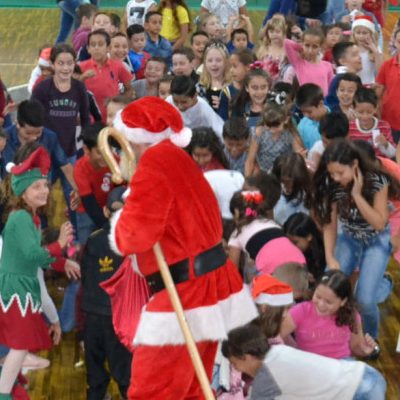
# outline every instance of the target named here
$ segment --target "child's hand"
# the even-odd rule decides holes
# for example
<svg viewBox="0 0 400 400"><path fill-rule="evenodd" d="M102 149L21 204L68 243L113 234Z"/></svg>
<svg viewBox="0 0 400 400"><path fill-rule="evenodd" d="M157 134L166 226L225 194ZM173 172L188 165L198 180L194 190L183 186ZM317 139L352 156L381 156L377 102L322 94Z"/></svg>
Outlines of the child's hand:
<svg viewBox="0 0 400 400"><path fill-rule="evenodd" d="M361 195L362 191L363 183L363 178L362 173L358 166L356 166L354 170L353 183L351 194L353 198L358 196Z"/></svg>
<svg viewBox="0 0 400 400"><path fill-rule="evenodd" d="M81 278L81 272L79 264L73 260L67 259L66 263L65 264L65 272L68 278L76 280Z"/></svg>
<svg viewBox="0 0 400 400"><path fill-rule="evenodd" d="M211 96L212 100L212 106L214 109L218 109L220 104L220 100L219 96Z"/></svg>
<svg viewBox="0 0 400 400"><path fill-rule="evenodd" d="M375 140L376 140L377 145L380 146L378 145L385 147L385 148L387 147L389 143L385 136L382 134L381 134L377 136Z"/></svg>
<svg viewBox="0 0 400 400"><path fill-rule="evenodd" d="M350 15L346 15L341 18L341 22L347 24L351 24L352 22L351 17Z"/></svg>
<svg viewBox="0 0 400 400"><path fill-rule="evenodd" d="M3 115L5 116L10 113L14 112L17 108L17 104L16 103L12 101L12 102L7 103L3 111Z"/></svg>
<svg viewBox="0 0 400 400"><path fill-rule="evenodd" d="M77 209L81 203L81 200L79 195L77 191L73 190L70 195L70 207L73 211Z"/></svg>
<svg viewBox="0 0 400 400"><path fill-rule="evenodd" d="M70 241L73 240L73 228L72 224L68 221L61 225L58 241L59 244L62 249L65 248Z"/></svg>
<svg viewBox="0 0 400 400"><path fill-rule="evenodd" d="M365 334L364 340L361 344L360 346L362 351L366 357L367 356L370 355L375 349L378 345L378 344L369 334Z"/></svg>
<svg viewBox="0 0 400 400"><path fill-rule="evenodd" d="M80 79L82 81L83 81L96 75L94 70L90 69L81 74Z"/></svg>
<svg viewBox="0 0 400 400"><path fill-rule="evenodd" d="M340 270L340 264L338 260L334 257L330 257L332 258L327 259L327 264L329 269L332 270Z"/></svg>
<svg viewBox="0 0 400 400"><path fill-rule="evenodd" d="M321 25L321 21L317 19L306 18L306 23L309 27L314 28L319 28Z"/></svg>
<svg viewBox="0 0 400 400"><path fill-rule="evenodd" d="M374 54L378 52L378 49L373 40L370 36L366 38L365 43L365 47Z"/></svg>
<svg viewBox="0 0 400 400"><path fill-rule="evenodd" d="M62 333L59 321L55 323L50 325L49 330L49 335L52 337L54 345L58 345L60 342L62 334Z"/></svg>

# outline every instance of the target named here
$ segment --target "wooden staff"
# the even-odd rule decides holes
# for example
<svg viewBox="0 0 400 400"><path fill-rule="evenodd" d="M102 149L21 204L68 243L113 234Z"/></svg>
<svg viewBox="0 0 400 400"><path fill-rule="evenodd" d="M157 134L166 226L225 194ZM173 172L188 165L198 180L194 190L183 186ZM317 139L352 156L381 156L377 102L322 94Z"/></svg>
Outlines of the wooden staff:
<svg viewBox="0 0 400 400"><path fill-rule="evenodd" d="M185 315L184 310L162 250L158 241L153 247L153 249L164 285L167 291L184 337L188 351L203 393L206 400L215 400L207 375ZM99 133L98 142L98 146L112 173L112 178L114 182L118 184L122 183L123 179L120 167L115 159L108 143L109 137L113 137L120 145L125 154L129 173L129 180L136 169L135 157L130 144L122 134L114 128L105 128Z"/></svg>

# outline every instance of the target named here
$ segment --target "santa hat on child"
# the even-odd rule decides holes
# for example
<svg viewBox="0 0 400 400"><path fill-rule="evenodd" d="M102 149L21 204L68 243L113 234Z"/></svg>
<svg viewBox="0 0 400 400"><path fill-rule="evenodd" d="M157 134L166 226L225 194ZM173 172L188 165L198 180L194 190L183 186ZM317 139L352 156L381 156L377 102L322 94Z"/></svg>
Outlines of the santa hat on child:
<svg viewBox="0 0 400 400"><path fill-rule="evenodd" d="M129 141L135 143L146 143L153 144L158 143L166 139L170 139L174 144L180 147L186 147L190 142L192 133L189 128L184 127L182 116L176 108L159 97L148 96L135 101L126 106L125 108L117 113L113 124L116 129L122 132Z"/></svg>
<svg viewBox="0 0 400 400"><path fill-rule="evenodd" d="M41 52L38 61L38 65L46 68L50 67L50 60L51 48L43 48Z"/></svg>
<svg viewBox="0 0 400 400"><path fill-rule="evenodd" d="M266 304L272 306L282 306L291 305L294 301L292 288L288 285L278 280L270 275L262 275L257 277L253 279L252 295L254 300L256 304Z"/></svg>
<svg viewBox="0 0 400 400"><path fill-rule="evenodd" d="M376 32L375 27L375 25L372 17L365 15L359 15L354 18L354 20L352 24L352 30L353 32L356 27L364 27L368 29L372 32L374 33Z"/></svg>
<svg viewBox="0 0 400 400"><path fill-rule="evenodd" d="M40 147L33 152L30 156L21 163L17 165L8 162L6 169L11 173L11 186L14 193L18 196L22 195L24 192L31 184L40 179L47 179L47 175L49 171L51 163L50 157L44 147Z"/></svg>

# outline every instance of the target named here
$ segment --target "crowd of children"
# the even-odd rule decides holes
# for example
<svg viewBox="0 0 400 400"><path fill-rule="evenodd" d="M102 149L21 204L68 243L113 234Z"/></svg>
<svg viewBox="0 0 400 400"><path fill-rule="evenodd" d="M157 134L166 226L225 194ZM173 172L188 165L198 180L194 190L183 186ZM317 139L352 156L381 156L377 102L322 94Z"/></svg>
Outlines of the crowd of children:
<svg viewBox="0 0 400 400"><path fill-rule="evenodd" d="M194 135L185 149L210 183L222 212L226 255L236 264L251 289L261 317L250 324L230 332L217 357L213 387L218 399L272 399L276 398L333 399L385 399L386 381L378 371L355 358L369 360L379 357L380 304L389 297L394 282L386 270L392 253L399 260L400 160L400 23L396 24L390 42L391 59L385 59L383 36L383 1L355 0L302 1L273 0L257 36L244 0L202 0L198 18L183 0L128 0L122 18L99 8L95 1L59 1L62 11L60 32L53 47L43 49L28 84L31 98L18 104L15 121L9 118L15 107L0 81L1 221L3 244L0 265L0 353L4 358L0 378L0 399L10 399L18 393L21 367L32 362L31 352L52 346L46 327L48 320L54 344L58 344L62 332L77 328L84 343L89 399L104 399L111 376L117 381L123 399L127 396L132 355L119 341L113 329L110 299L98 285L116 273L124 259L113 253L107 241L110 215L123 206L123 187L114 187L111 171L97 145L99 131L112 124L127 104L147 96L159 96L176 108ZM40 234L53 218L45 210L51 185L60 177L70 221L61 226L59 236L44 245ZM59 317L53 315L41 269L50 267L71 277ZM38 357L32 363L43 368L49 365ZM65 43L75 22L72 45ZM76 310L83 315L84 324L77 324ZM41 315L42 302L47 321Z"/></svg>

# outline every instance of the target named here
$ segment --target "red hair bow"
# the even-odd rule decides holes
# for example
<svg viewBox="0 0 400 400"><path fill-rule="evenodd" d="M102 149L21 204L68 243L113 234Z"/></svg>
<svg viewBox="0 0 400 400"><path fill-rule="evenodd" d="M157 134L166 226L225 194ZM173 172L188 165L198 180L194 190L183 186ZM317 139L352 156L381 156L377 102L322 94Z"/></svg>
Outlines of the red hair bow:
<svg viewBox="0 0 400 400"><path fill-rule="evenodd" d="M251 203L260 204L264 199L263 195L259 192L261 191L242 191L242 195L246 202Z"/></svg>
<svg viewBox="0 0 400 400"><path fill-rule="evenodd" d="M255 61L254 63L250 64L250 69L253 70L263 70L264 68L264 63L261 61Z"/></svg>

